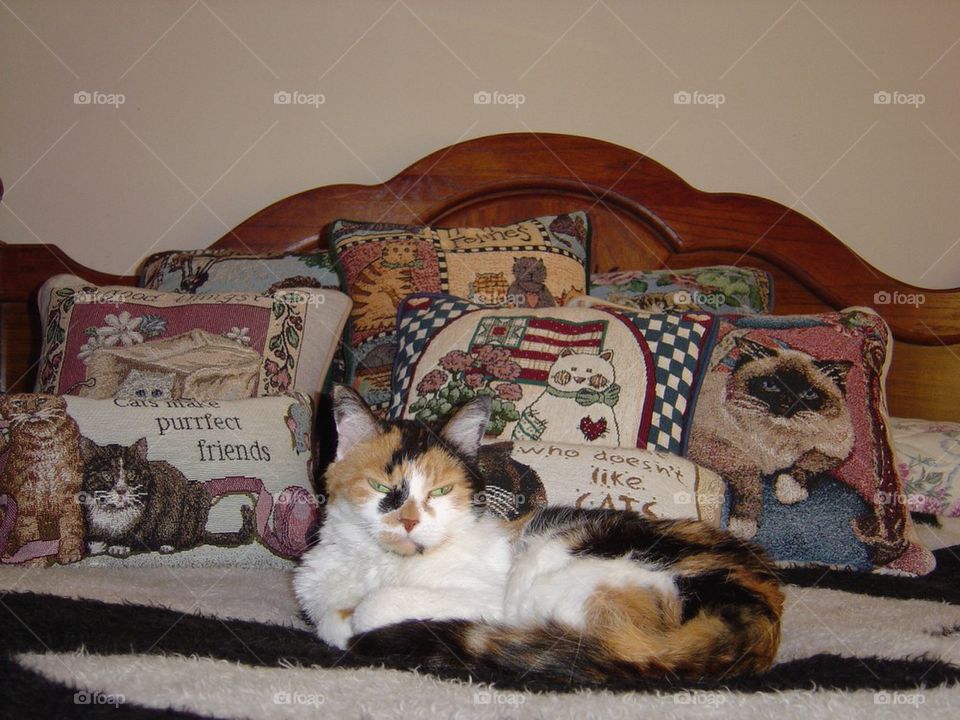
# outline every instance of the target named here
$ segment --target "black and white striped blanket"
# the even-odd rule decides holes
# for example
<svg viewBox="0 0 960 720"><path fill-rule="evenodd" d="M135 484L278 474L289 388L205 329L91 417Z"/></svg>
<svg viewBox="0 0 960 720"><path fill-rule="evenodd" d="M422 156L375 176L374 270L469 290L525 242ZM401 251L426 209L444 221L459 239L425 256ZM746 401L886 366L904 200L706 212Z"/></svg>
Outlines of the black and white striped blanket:
<svg viewBox="0 0 960 720"><path fill-rule="evenodd" d="M702 718L705 713L739 718L882 717L917 711L917 717L954 717L960 693L960 545L938 550L938 571L922 579L811 569L785 570L787 585L782 647L777 665L763 677L683 686L636 684L583 688L573 672L570 687L546 682L532 673L524 677L496 675L469 678L462 668L451 667L441 676L416 672L413 661L392 657L385 668L335 650L318 641L301 618L290 589L289 570L265 569L55 567L48 569L0 568L0 717L197 717L239 718L328 717L495 717L604 718L633 717Z"/></svg>

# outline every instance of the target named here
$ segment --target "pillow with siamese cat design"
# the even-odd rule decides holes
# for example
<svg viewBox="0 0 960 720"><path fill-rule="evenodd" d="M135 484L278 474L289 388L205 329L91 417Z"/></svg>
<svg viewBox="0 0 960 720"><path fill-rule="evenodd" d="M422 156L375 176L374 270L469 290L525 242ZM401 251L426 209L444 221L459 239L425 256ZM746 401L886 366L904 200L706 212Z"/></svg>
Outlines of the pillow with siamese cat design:
<svg viewBox="0 0 960 720"><path fill-rule="evenodd" d="M490 438L582 444L593 446L653 448L680 454L693 408L692 402L704 368L715 322L713 315L704 312L647 314L618 312L601 308L489 308L447 295L417 294L402 302L398 318L398 352L394 368L391 419L406 417L430 422L445 418L455 408L479 394L491 395L494 409L486 433Z"/></svg>
<svg viewBox="0 0 960 720"><path fill-rule="evenodd" d="M96 287L73 275L57 275L45 283L38 294L44 337L36 391L99 398L231 400L297 391L316 397L327 374L351 305L349 298L333 289L283 289L270 296L239 292L227 293L180 294L123 286Z"/></svg>
<svg viewBox="0 0 960 720"><path fill-rule="evenodd" d="M339 288L339 278L333 269L329 253L325 251L306 253L259 253L222 249L200 249L198 250L170 251L154 254L145 262L140 277L140 286L160 291L186 293L211 292L250 292L271 295L279 290L302 287Z"/></svg>
<svg viewBox="0 0 960 720"><path fill-rule="evenodd" d="M724 523L735 533L763 545L775 560L785 563L818 564L862 570L877 569L919 575L932 571L935 558L916 540L891 444L884 387L892 344L889 328L879 315L864 307L816 315L719 317L717 336L697 399L686 456L718 472L727 484L729 496Z"/></svg>
<svg viewBox="0 0 960 720"><path fill-rule="evenodd" d="M632 310L646 311L685 310L698 309L722 314L771 313L773 308L773 277L765 271L757 268L733 266L708 266L673 270L632 270L593 274L590 279L590 298Z"/></svg>
<svg viewBox="0 0 960 720"><path fill-rule="evenodd" d="M533 218L502 227L438 228L340 220L332 224L329 242L343 286L354 302L350 317L347 379L376 413L383 415L390 402L391 367L397 351L396 324L397 309L404 297L416 292L450 293L483 305L547 308L563 305L567 299L587 292L586 272L590 231L589 219L585 211L566 214Z"/></svg>
<svg viewBox="0 0 960 720"><path fill-rule="evenodd" d="M286 567L303 552L318 524L319 504L312 491L312 402L303 394L230 401L157 399L100 399L44 394L0 395L0 563L40 566L78 562L97 565Z"/></svg>

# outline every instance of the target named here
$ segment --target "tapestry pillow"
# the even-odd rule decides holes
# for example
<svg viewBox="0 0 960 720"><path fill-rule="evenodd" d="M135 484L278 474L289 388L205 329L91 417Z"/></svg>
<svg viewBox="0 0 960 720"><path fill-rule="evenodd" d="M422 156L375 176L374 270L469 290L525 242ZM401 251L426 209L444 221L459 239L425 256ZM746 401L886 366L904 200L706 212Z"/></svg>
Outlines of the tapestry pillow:
<svg viewBox="0 0 960 720"><path fill-rule="evenodd" d="M335 290L319 289L282 290L271 296L243 293L176 294L122 286L94 287L74 275L59 275L48 280L40 290L39 302L43 326L43 343L36 391L98 398L115 397L190 398L200 400L228 400L298 391L314 396L319 393L349 311L350 299Z"/></svg>
<svg viewBox="0 0 960 720"><path fill-rule="evenodd" d="M723 482L717 474L682 457L658 451L629 448L612 448L516 440L489 443L481 447L479 457L480 468L486 481L485 496L487 510L506 520L514 520L545 504L635 511L651 518L698 519L719 526L725 494Z"/></svg>
<svg viewBox="0 0 960 720"><path fill-rule="evenodd" d="M438 228L340 221L333 224L329 241L344 285L354 302L350 318L348 379L375 411L384 413L390 401L390 369L397 350L396 315L400 301L413 292L447 293L468 298L479 304L538 308L560 306L569 298L586 292L587 251L590 233L587 213L576 213L535 218L504 227L462 228Z"/></svg>
<svg viewBox="0 0 960 720"><path fill-rule="evenodd" d="M0 556L4 564L42 565L83 561L88 564L269 566L288 563L301 554L318 523L318 503L311 490L311 401L303 394L231 401L128 399L97 399L41 394L0 395Z"/></svg>
<svg viewBox="0 0 960 720"><path fill-rule="evenodd" d="M398 316L398 352L394 373L390 418L413 417L430 423L446 416L453 408L482 393L493 397L493 413L487 436L602 446L647 447L680 453L692 410L691 400L699 383L715 321L709 313L620 313L602 309L564 307L540 309L486 308L452 296L420 294L406 298Z"/></svg>
<svg viewBox="0 0 960 720"><path fill-rule="evenodd" d="M688 457L721 473L730 495L726 521L731 530L764 546L778 562L815 563L859 569L881 568L919 575L933 570L934 556L916 541L897 473L889 435L884 383L890 357L890 332L883 320L870 309L852 308L843 311L809 316L745 316L718 318L717 336L699 392L687 450Z"/></svg>
<svg viewBox="0 0 960 720"><path fill-rule="evenodd" d="M660 311L673 309L686 310L697 309L720 313L768 313L772 311L773 299L773 279L767 272L758 268L730 266L709 266L700 268L622 271L595 274L590 277L590 296L635 310Z"/></svg>
<svg viewBox="0 0 960 720"><path fill-rule="evenodd" d="M168 292L194 293L201 292L249 292L271 295L278 290L300 287L320 287L339 288L339 279L333 268L329 253L325 251L309 253L257 253L228 250L204 249L185 251L169 251L153 255L145 262L140 279L141 287Z"/></svg>
<svg viewBox="0 0 960 720"><path fill-rule="evenodd" d="M890 417L890 422L892 438L897 458L897 465L910 511L955 517L960 517L960 423L897 418Z"/></svg>

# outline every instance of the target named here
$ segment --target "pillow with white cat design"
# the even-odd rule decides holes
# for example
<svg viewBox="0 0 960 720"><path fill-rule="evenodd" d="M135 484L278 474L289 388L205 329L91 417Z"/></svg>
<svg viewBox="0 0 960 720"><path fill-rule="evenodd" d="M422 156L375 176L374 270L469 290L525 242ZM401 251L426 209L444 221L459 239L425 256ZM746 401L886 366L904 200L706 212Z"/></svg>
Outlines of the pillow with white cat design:
<svg viewBox="0 0 960 720"><path fill-rule="evenodd" d="M453 409L477 395L491 395L493 407L487 437L614 447L649 447L680 454L696 390L715 321L712 315L703 312L623 313L605 309L564 307L536 309L488 308L448 295L418 294L405 299L398 315L398 353L394 366L391 418L412 417L429 423L446 417Z"/></svg>
<svg viewBox="0 0 960 720"><path fill-rule="evenodd" d="M777 562L799 564L818 564L864 570L877 568L918 575L932 571L934 556L916 539L894 459L884 389L892 340L884 319L868 308L849 308L840 312L790 316L748 315L722 317L697 400L686 456L720 473L731 494L724 521L732 531L763 546Z"/></svg>
<svg viewBox="0 0 960 720"><path fill-rule="evenodd" d="M318 522L318 503L312 491L312 403L306 396L294 395L231 401L211 401L114 398L105 400L41 394L0 395L0 563L34 566L71 563L127 565L287 567L303 551Z"/></svg>

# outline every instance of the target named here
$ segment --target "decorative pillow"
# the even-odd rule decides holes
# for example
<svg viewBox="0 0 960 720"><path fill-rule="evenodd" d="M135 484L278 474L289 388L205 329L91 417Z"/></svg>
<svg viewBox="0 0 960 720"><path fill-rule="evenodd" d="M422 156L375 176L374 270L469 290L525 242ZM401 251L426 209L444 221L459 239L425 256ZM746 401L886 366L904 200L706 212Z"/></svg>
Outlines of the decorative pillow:
<svg viewBox="0 0 960 720"><path fill-rule="evenodd" d="M590 296L636 310L654 311L699 309L719 313L768 313L772 311L773 299L773 279L767 272L757 268L730 266L711 266L676 270L644 270L611 272L592 275L590 279Z"/></svg>
<svg viewBox="0 0 960 720"><path fill-rule="evenodd" d="M119 563L149 565L274 565L300 555L318 522L318 503L311 491L311 401L303 395L223 401L113 399L105 400L41 394L0 395L0 556L4 564L44 565L55 562Z"/></svg>
<svg viewBox="0 0 960 720"><path fill-rule="evenodd" d="M199 400L230 399L279 394L294 390L312 395L319 393L351 304L346 296L334 290L283 290L272 296L243 293L176 294L122 286L96 287L73 275L58 275L45 282L39 297L44 339L38 375L37 391L100 398L112 397L191 398Z"/></svg>
<svg viewBox="0 0 960 720"><path fill-rule="evenodd" d="M330 241L344 285L354 302L350 320L349 346L353 356L348 363L348 377L374 411L384 412L390 400L390 370L396 351L396 314L401 299L414 292L448 293L468 298L479 304L542 308L562 305L567 298L586 292L587 250L590 232L586 212L535 218L504 227L466 228L438 228L339 221L332 226Z"/></svg>
<svg viewBox="0 0 960 720"><path fill-rule="evenodd" d="M548 504L636 511L649 517L678 519L683 518L703 520L717 527L720 523L725 494L724 484L717 474L677 455L648 450L545 443L518 440L491 443L481 446L479 463L487 483L485 491L488 510L507 520L513 520L534 509Z"/></svg>
<svg viewBox="0 0 960 720"><path fill-rule="evenodd" d="M910 511L960 517L960 427L959 423L896 418L890 417L891 434L897 458L897 465Z"/></svg>
<svg viewBox="0 0 960 720"><path fill-rule="evenodd" d="M485 308L451 296L421 294L408 297L400 306L398 333L399 350L394 370L391 418L412 417L429 422L445 416L455 407L481 393L493 396L493 416L486 433L495 437L605 446L648 447L680 453L692 410L691 401L701 376L715 320L707 313L633 314L586 308L510 309Z"/></svg>
<svg viewBox="0 0 960 720"><path fill-rule="evenodd" d="M852 308L840 312L801 316L747 316L719 318L717 336L697 400L687 452L691 459L720 473L730 490L729 529L764 546L775 560L794 563L817 563L861 569L881 568L919 575L933 570L934 556L915 540L888 436L885 379L890 356L890 332L881 318L870 309Z"/></svg>
<svg viewBox="0 0 960 720"><path fill-rule="evenodd" d="M308 253L270 253L262 254L230 250L202 249L186 251L170 251L152 255L146 262L141 273L141 286L160 291L186 293L209 292L249 292L271 295L278 290L300 287L318 287L339 288L339 278L333 269L328 251Z"/></svg>

